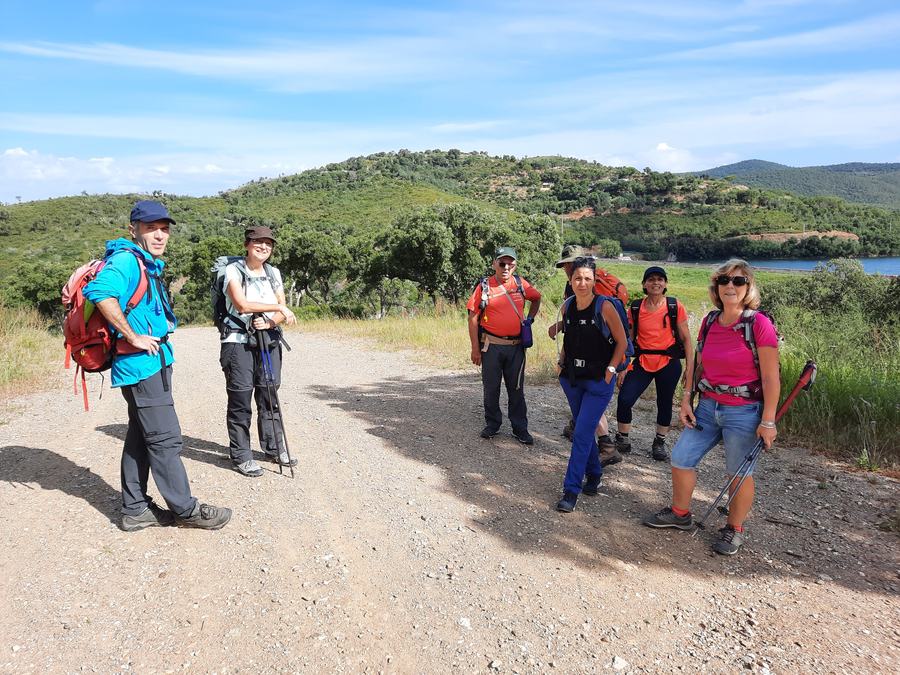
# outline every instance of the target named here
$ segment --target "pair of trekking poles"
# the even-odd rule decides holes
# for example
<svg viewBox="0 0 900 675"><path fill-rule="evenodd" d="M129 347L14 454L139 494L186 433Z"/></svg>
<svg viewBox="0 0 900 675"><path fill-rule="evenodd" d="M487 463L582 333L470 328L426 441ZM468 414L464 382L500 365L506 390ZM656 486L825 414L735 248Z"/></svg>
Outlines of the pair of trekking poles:
<svg viewBox="0 0 900 675"><path fill-rule="evenodd" d="M284 427L284 421L282 409L278 396L275 374L271 359L271 346L272 339L269 334L268 330L256 330L255 334L257 347L263 372L263 378L267 394L266 398L269 418L276 444L276 462L279 467L279 474L282 475L284 466L281 460L282 447L286 457L292 480L295 476L293 464ZM275 409L277 409L282 429L280 434L275 419ZM277 341L282 342L290 352L290 347L279 333ZM254 314L253 319L264 316L261 314Z"/></svg>
<svg viewBox="0 0 900 675"><path fill-rule="evenodd" d="M738 493L747 477L754 469L765 446L761 437L747 454L733 476L725 484L718 495L701 518L696 524L693 536L701 529L705 529L705 522L715 510L729 488L739 475L741 477L735 487L729 494L728 498L720 511L726 514L731 502ZM815 381L817 369L816 365L812 360L808 360L792 390L776 412L775 423L779 421L787 411L794 400L801 391L810 389Z"/></svg>

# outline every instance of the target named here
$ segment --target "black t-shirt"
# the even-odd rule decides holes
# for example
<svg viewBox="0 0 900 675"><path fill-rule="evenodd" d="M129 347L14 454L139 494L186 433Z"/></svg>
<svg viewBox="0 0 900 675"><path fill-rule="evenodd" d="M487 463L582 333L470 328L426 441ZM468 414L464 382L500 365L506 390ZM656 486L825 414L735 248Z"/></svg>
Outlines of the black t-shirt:
<svg viewBox="0 0 900 675"><path fill-rule="evenodd" d="M613 345L603 336L599 327L595 325L594 318L596 298L593 303L583 310L578 310L574 299L570 302L563 320L564 337L563 346L565 355L564 372L571 378L586 378L597 379L602 378L613 354Z"/></svg>

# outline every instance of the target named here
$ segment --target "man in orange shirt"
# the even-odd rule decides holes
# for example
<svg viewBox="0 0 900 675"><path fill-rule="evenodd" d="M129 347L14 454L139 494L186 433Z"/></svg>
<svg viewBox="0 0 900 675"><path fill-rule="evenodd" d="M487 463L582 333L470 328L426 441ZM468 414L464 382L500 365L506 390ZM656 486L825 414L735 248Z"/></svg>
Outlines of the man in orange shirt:
<svg viewBox="0 0 900 675"><path fill-rule="evenodd" d="M524 445L533 445L534 439L528 431L527 410L524 394L525 349L521 342L522 321L531 322L539 310L542 295L526 280L514 275L517 255L512 247L500 247L496 252L493 264L494 275L484 279L475 288L466 305L469 314L468 327L471 344L471 359L473 364L481 366L484 396L485 426L481 433L482 438L491 438L498 433L503 419L499 404L501 380L505 381L508 397L508 414L514 436ZM525 318L525 300L531 302Z"/></svg>

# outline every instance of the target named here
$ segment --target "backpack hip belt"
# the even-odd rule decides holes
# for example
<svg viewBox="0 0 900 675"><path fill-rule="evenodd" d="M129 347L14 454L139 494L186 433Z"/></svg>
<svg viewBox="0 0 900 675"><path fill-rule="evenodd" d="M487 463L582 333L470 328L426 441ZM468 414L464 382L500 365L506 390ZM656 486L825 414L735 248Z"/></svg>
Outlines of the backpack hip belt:
<svg viewBox="0 0 900 675"><path fill-rule="evenodd" d="M726 394L751 400L761 400L763 391L761 381L757 380L743 385L732 386L724 385L712 385L707 379L703 378L697 384L697 389L702 392L710 392L720 394Z"/></svg>
<svg viewBox="0 0 900 675"><path fill-rule="evenodd" d="M481 339L483 345L481 352L486 352L491 344L504 345L508 346L511 345L517 345L521 344L521 338L504 338L496 336L486 332L482 332Z"/></svg>

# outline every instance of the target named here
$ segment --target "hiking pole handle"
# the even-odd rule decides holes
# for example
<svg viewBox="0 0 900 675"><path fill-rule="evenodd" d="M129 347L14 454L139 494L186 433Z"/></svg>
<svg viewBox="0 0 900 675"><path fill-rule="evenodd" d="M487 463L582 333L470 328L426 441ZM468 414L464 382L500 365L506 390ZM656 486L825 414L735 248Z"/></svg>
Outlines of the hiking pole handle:
<svg viewBox="0 0 900 675"><path fill-rule="evenodd" d="M797 396L802 390L809 390L814 383L817 371L817 367L814 361L808 360L800 374L797 382L785 400L778 409L776 413L775 422L778 422L786 412Z"/></svg>

